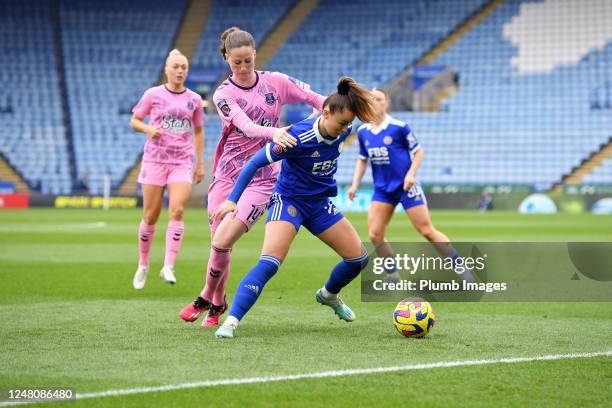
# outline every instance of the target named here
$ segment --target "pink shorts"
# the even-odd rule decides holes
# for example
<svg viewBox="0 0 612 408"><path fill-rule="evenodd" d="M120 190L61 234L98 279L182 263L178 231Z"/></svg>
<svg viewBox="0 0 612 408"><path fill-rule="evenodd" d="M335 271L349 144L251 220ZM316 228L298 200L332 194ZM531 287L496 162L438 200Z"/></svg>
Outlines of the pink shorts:
<svg viewBox="0 0 612 408"><path fill-rule="evenodd" d="M150 162L142 162L141 168L138 179L138 182L142 184L162 186L175 183L192 183L193 177L193 165L189 164L170 164Z"/></svg>
<svg viewBox="0 0 612 408"><path fill-rule="evenodd" d="M238 212L236 216L249 230L265 212L269 202L270 197L274 189L274 185L264 185L260 186L248 186L237 203L238 207ZM210 227L214 233L221 221L211 222L210 217L215 210L227 199L233 187L233 184L222 180L216 180L209 186L208 193L208 203L207 207Z"/></svg>

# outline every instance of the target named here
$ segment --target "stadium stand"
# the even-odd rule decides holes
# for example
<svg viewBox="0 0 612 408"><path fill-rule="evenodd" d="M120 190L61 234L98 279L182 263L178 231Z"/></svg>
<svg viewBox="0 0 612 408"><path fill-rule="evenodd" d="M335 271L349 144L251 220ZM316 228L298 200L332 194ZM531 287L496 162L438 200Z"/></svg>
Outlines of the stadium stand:
<svg viewBox="0 0 612 408"><path fill-rule="evenodd" d="M24 177L31 186L43 192L52 194L69 193L72 187L68 154L61 108L61 101L53 42L53 29L50 3L33 0L7 0L0 2L0 50L5 68L0 73L0 82L4 91L0 95L0 117L5 125L0 128L0 149L9 161Z"/></svg>
<svg viewBox="0 0 612 408"><path fill-rule="evenodd" d="M349 75L369 87L384 84L389 81L422 54L446 36L463 20L484 4L485 0L464 0L459 2L450 0L417 0L409 3L399 0L376 2L361 0L342 2L323 0L302 25L268 63L266 69L285 72L310 84L314 90L323 93L330 93L340 75Z"/></svg>
<svg viewBox="0 0 612 408"><path fill-rule="evenodd" d="M602 51L593 50L577 64L557 66L549 72L525 75L521 75L511 61L518 51L504 34L504 29L522 11L520 1L512 0L504 3L485 21L463 37L450 49L441 55L436 62L450 65L460 74L461 90L445 104L445 112L437 114L403 114L399 116L409 121L430 153L421 173L422 181L432 183L515 183L532 185L539 189L549 188L608 139L612 130L609 112L593 110L590 105L590 94L611 75L612 47L610 43ZM539 31L527 32L530 41L538 41L542 48L555 46L538 35L557 20L553 14L540 21ZM587 30L582 35L595 35L596 31Z"/></svg>
<svg viewBox="0 0 612 408"><path fill-rule="evenodd" d="M598 95L612 77L612 44L608 43L602 50L593 49L576 64L559 65L547 73L520 74L511 62L518 49L504 34L504 28L521 13L520 0L506 2L481 24L469 32L434 62L450 65L460 75L460 91L444 104L442 112L435 113L401 112L393 115L408 122L426 150L426 159L418 177L425 183L482 184L524 184L540 189L548 189L607 140L612 132L612 118L610 110L593 102L593 95ZM555 45L544 41L537 35L556 21L553 8L548 18L542 19L538 31L526 32L531 41L538 41L543 49ZM357 153L356 148L349 148L342 162L343 181L348 182ZM605 170L596 170L594 177L609 184L612 179L605 176ZM596 29L586 29L582 36L597 35Z"/></svg>
<svg viewBox="0 0 612 408"><path fill-rule="evenodd" d="M213 1L212 7L209 13L208 22L198 43L192 64L206 68L224 70L226 66L219 53L219 39L222 32L230 26L236 26L251 33L258 45L278 22L293 4L296 0L260 0L256 1L234 0L217 1Z"/></svg>
<svg viewBox="0 0 612 408"><path fill-rule="evenodd" d="M591 174L587 175L583 178L583 183L590 184L610 184L612 181L612 157L603 161L599 167L595 168Z"/></svg>
<svg viewBox="0 0 612 408"><path fill-rule="evenodd" d="M313 89L325 95L333 90L338 77L348 74L368 87L382 85L391 80L415 60L450 33L456 26L487 2L479 0L453 1L444 0L436 1L417 0L408 4L399 0L377 3L364 0L341 2L323 0L302 25L289 39L265 67L269 70L285 72L310 84ZM347 143L340 160L337 178L340 183L351 183L353 175L354 163L358 155L357 144ZM371 173L369 168L364 177L363 183L371 183ZM291 112L291 117L298 117L302 113L298 107L296 113Z"/></svg>
<svg viewBox="0 0 612 408"><path fill-rule="evenodd" d="M206 117L204 126L205 136L205 145L204 156L208 158L214 158L217 144L220 138L221 130L221 122L218 116L211 115Z"/></svg>
<svg viewBox="0 0 612 408"><path fill-rule="evenodd" d="M126 172L141 155L144 136L133 132L129 127L131 109L145 90L156 83L186 5L186 1L140 0L131 1L113 0L102 2L91 0L61 0L62 39L65 59L65 69L78 181L86 184L91 194L100 194L103 190L103 178L110 175L112 187L116 187Z"/></svg>
<svg viewBox="0 0 612 408"><path fill-rule="evenodd" d="M612 38L601 38L602 26L612 14L612 2L588 0L599 15L575 12L571 24L581 27L559 46L549 33L559 29L558 22L569 18L562 3L535 1L507 0L431 63L449 65L459 76L459 90L441 105L441 112L393 112L394 117L409 122L427 153L419 178L427 184L522 184L546 191L579 165L612 136ZM94 195L102 192L104 176L109 175L115 188L141 155L144 136L129 129L130 110L146 88L155 84L189 1L137 0L126 2L119 0L6 0L0 3L0 52L6 62L18 66L27 84L21 91L0 93L0 118L11 125L0 128L0 152L33 188L47 194L70 194L80 185ZM384 85L438 43L488 1L484 0L427 0L375 2L356 0L350 2L322 1L272 58L264 69L281 71L310 83L313 89L324 94L332 91L339 75L350 75L367 86ZM232 24L251 31L260 43L294 5L296 0L214 1L191 64L222 71L226 68L218 53L219 33ZM337 180L350 184L359 146L348 142L341 157ZM220 131L220 120L211 113L205 119L206 157L213 158ZM612 159L607 159L582 181L591 184L612 184ZM525 44L535 49L545 49L559 61L551 64L540 55L520 51ZM16 81L11 70L5 69L0 74L4 89L10 89ZM580 57L566 55L571 47L587 50ZM65 76L66 98L62 98L61 74ZM532 14L541 5L535 27ZM55 39L61 41L60 54ZM372 182L368 171L365 182Z"/></svg>

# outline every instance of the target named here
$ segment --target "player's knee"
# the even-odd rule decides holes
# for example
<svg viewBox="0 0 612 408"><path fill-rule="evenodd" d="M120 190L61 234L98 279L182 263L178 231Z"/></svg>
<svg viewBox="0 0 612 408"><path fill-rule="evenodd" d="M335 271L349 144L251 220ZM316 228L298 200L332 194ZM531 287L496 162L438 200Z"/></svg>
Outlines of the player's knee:
<svg viewBox="0 0 612 408"><path fill-rule="evenodd" d="M381 243L384 242L384 232L381 230L376 229L373 229L369 230L369 238L372 243L376 245Z"/></svg>
<svg viewBox="0 0 612 408"><path fill-rule="evenodd" d="M177 206L175 207L171 207L169 211L170 213L170 218L173 220L181 220L183 219L184 211L184 207L182 206Z"/></svg>
<svg viewBox="0 0 612 408"><path fill-rule="evenodd" d="M430 241L433 241L435 237L435 228L430 224L421 224L423 225L418 225L417 228L418 232L425 238Z"/></svg>
<svg viewBox="0 0 612 408"><path fill-rule="evenodd" d="M232 248L233 244L231 237L227 234L219 233L215 233L212 240L212 244L214 247L221 248Z"/></svg>
<svg viewBox="0 0 612 408"><path fill-rule="evenodd" d="M156 224L157 221L159 216L159 213L154 211L145 211L143 215L143 221L148 225L152 225Z"/></svg>

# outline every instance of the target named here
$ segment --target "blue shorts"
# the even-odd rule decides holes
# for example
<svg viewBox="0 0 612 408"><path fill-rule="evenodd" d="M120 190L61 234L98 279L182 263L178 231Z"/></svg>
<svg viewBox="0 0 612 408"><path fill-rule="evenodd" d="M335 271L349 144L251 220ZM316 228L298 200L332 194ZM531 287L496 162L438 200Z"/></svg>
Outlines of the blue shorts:
<svg viewBox="0 0 612 408"><path fill-rule="evenodd" d="M406 191L401 188L392 193L386 192L377 188L376 187L371 201L377 201L391 204L394 206L401 202L405 210L417 206L427 204L426 198L420 184L415 183L415 185Z"/></svg>
<svg viewBox="0 0 612 408"><path fill-rule="evenodd" d="M314 235L318 235L326 230L341 220L344 216L328 198L318 199L299 199L283 196L279 192L274 192L271 197L268 209L268 214L266 222L277 221L286 221L292 223L298 232L301 224Z"/></svg>

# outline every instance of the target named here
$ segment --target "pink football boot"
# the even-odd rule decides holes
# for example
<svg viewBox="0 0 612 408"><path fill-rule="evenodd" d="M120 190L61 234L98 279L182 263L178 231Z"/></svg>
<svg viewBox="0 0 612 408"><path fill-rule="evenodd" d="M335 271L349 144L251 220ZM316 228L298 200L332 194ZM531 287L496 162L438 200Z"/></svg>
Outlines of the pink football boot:
<svg viewBox="0 0 612 408"><path fill-rule="evenodd" d="M182 309L179 315L182 320L189 322L193 322L198 319L199 315L203 312L211 309L211 303L198 296L194 301Z"/></svg>
<svg viewBox="0 0 612 408"><path fill-rule="evenodd" d="M224 300L223 305L219 306L215 305L212 305L209 310L206 317L202 323L202 327L210 327L219 325L219 320L221 316L227 309L228 305L225 299Z"/></svg>

